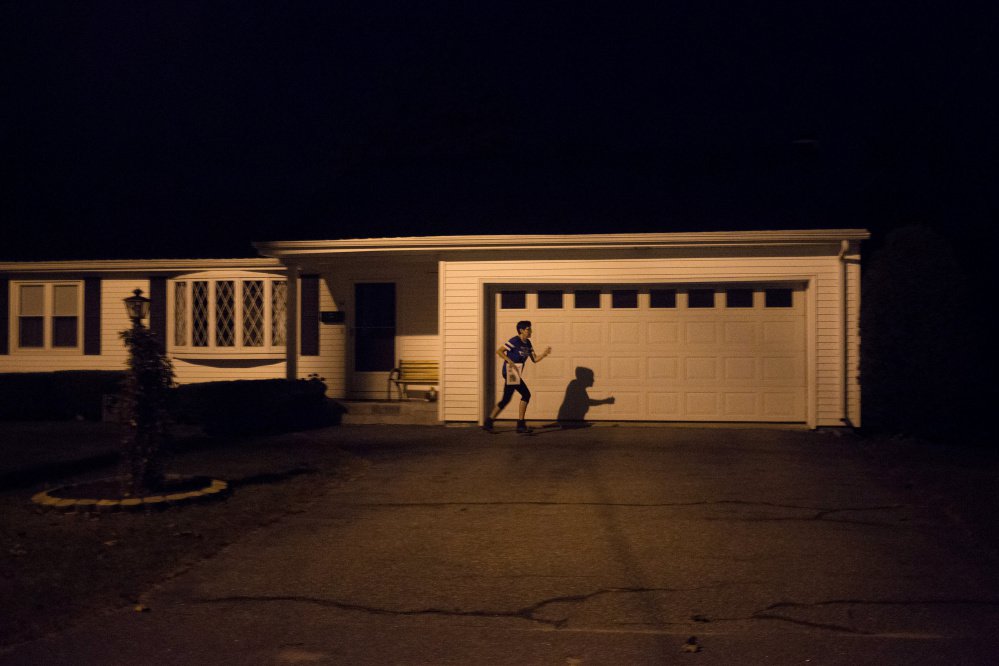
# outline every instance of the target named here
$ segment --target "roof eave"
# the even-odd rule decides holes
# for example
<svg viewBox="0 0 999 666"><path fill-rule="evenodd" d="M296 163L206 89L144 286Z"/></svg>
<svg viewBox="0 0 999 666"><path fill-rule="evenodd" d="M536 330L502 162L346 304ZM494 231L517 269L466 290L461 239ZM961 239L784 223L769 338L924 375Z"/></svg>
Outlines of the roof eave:
<svg viewBox="0 0 999 666"><path fill-rule="evenodd" d="M283 269L283 264L276 259L268 257L257 258L195 259L110 260L37 261L27 262L0 262L0 272L25 274L32 273L64 273L75 272L108 274L113 273L145 273L149 274L187 272L210 270L266 270Z"/></svg>
<svg viewBox="0 0 999 666"><path fill-rule="evenodd" d="M777 246L822 244L864 240L871 236L866 229L834 229L828 230L631 234L549 235L517 235L438 236L335 240L321 241L274 241L252 243L263 256L279 258L298 256L357 254L379 252L395 252L489 251L502 250L675 248L706 246Z"/></svg>

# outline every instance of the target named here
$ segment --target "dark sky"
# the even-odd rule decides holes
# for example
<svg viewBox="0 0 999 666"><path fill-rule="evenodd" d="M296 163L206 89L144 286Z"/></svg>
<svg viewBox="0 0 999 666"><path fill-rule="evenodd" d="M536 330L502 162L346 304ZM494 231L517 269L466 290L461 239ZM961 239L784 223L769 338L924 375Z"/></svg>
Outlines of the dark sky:
<svg viewBox="0 0 999 666"><path fill-rule="evenodd" d="M626 4L542 3L516 8L507 3L241 2L4 2L0 22L2 57L2 259L251 256L253 240L443 234L722 230L867 226L878 234L907 223L928 223L973 249L999 218L997 150L997 10L964 3L883 2L677 3L648 12Z"/></svg>

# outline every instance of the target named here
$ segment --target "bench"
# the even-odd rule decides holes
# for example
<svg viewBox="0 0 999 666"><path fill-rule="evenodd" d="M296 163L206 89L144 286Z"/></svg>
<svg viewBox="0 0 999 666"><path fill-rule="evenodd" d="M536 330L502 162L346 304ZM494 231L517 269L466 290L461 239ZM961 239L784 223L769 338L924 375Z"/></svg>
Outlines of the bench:
<svg viewBox="0 0 999 666"><path fill-rule="evenodd" d="M413 384L436 386L439 382L439 361L419 360L414 361L400 360L399 365L389 373L389 382L394 383L400 399L408 399L408 385Z"/></svg>

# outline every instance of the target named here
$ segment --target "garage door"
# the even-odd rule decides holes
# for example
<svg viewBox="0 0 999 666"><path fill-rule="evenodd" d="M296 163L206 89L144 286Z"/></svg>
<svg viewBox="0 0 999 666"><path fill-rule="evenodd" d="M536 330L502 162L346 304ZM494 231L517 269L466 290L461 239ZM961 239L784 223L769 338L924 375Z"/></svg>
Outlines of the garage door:
<svg viewBox="0 0 999 666"><path fill-rule="evenodd" d="M534 323L532 342L539 354L549 344L554 352L540 364L527 363L525 379L533 394L529 415L530 419L802 422L806 420L806 351L804 285L717 285L588 287L548 285L534 289L506 289L495 292L493 351L516 333L516 321L527 319ZM492 356L495 397L502 393L497 356ZM516 409L513 403L502 416L513 419Z"/></svg>

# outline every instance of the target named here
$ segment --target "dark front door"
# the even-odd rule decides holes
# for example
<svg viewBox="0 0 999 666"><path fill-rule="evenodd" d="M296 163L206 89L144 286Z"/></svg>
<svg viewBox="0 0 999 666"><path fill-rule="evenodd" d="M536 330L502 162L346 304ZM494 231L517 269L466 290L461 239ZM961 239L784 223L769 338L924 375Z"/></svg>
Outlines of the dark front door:
<svg viewBox="0 0 999 666"><path fill-rule="evenodd" d="M396 291L394 283L363 283L355 285L354 368L355 373L382 372L387 373L395 367L396 303Z"/></svg>

